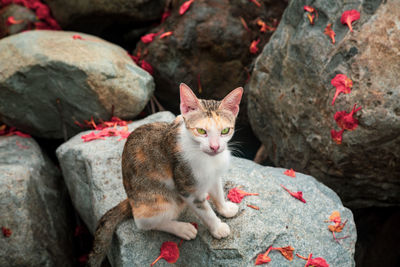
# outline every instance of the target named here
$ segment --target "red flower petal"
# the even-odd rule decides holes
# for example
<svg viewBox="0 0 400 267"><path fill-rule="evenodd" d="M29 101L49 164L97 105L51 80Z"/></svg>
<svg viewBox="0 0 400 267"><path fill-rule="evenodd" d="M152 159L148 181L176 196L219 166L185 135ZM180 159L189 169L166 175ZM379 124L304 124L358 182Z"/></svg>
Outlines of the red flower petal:
<svg viewBox="0 0 400 267"><path fill-rule="evenodd" d="M173 32L171 31L167 32L166 32L162 34L161 34L159 38L162 39L173 34Z"/></svg>
<svg viewBox="0 0 400 267"><path fill-rule="evenodd" d="M331 131L331 137L337 144L341 144L342 142L342 137L344 130L343 128L341 131L337 131L333 129Z"/></svg>
<svg viewBox="0 0 400 267"><path fill-rule="evenodd" d="M166 10L162 15L161 22L162 23L171 15L171 11L170 10Z"/></svg>
<svg viewBox="0 0 400 267"><path fill-rule="evenodd" d="M269 247L267 251L263 254L264 253L259 254L256 259L255 265L259 265L270 262L271 260L271 259L268 255L271 250L272 246L270 247Z"/></svg>
<svg viewBox="0 0 400 267"><path fill-rule="evenodd" d="M85 40L82 36L75 34L77 35L73 35L72 38L75 40Z"/></svg>
<svg viewBox="0 0 400 267"><path fill-rule="evenodd" d="M248 204L247 206L253 209L257 210L261 209L257 206Z"/></svg>
<svg viewBox="0 0 400 267"><path fill-rule="evenodd" d="M294 260L293 259L293 254L294 248L290 246L286 246L288 247L283 247L273 248L273 247L270 249L275 250L279 250L284 257L290 261Z"/></svg>
<svg viewBox="0 0 400 267"><path fill-rule="evenodd" d="M152 266L159 260L162 258L163 258L169 263L174 263L178 260L179 256L179 250L178 246L175 242L167 241L162 244L160 251L160 256L150 265Z"/></svg>
<svg viewBox="0 0 400 267"><path fill-rule="evenodd" d="M357 119L353 117L362 107L360 107L356 109L356 105L358 104L355 104L351 112L349 113L348 113L345 111L339 111L335 113L334 118L339 127L340 127L343 129L349 130L351 131L356 129L358 125L358 121Z"/></svg>
<svg viewBox="0 0 400 267"><path fill-rule="evenodd" d="M286 175L292 177L296 177L296 175L295 171L291 168L290 170L287 170L283 173Z"/></svg>
<svg viewBox="0 0 400 267"><path fill-rule="evenodd" d="M329 265L326 261L326 260L320 257L319 257L312 259L314 258L309 259L306 265L306 267L310 266L319 267L329 267Z"/></svg>
<svg viewBox="0 0 400 267"><path fill-rule="evenodd" d="M342 24L347 24L351 32L353 32L352 26L352 22L360 19L360 13L356 10L346 10L348 11L344 11L341 17L341 20L340 20Z"/></svg>
<svg viewBox="0 0 400 267"><path fill-rule="evenodd" d="M7 25L9 25L20 24L24 22L24 20L14 20L16 19L12 16L11 16L7 18Z"/></svg>
<svg viewBox="0 0 400 267"><path fill-rule="evenodd" d="M304 10L308 12L312 13L316 10L312 7L310 6L306 6L306 4L303 8Z"/></svg>
<svg viewBox="0 0 400 267"><path fill-rule="evenodd" d="M234 188L233 188L228 192L228 196L227 196L230 201L236 203L240 203L245 196L260 195L257 193L249 193L242 190L236 187Z"/></svg>
<svg viewBox="0 0 400 267"><path fill-rule="evenodd" d="M342 74L338 74L331 80L331 84L336 88L336 91L334 97L332 101L332 104L333 106L337 97L340 93L344 93L347 94L351 92L351 87L352 89L353 84L352 80L347 77L346 75Z"/></svg>
<svg viewBox="0 0 400 267"><path fill-rule="evenodd" d="M314 25L315 20L314 22L315 15L313 14L312 14L307 13L307 16L309 20L311 25Z"/></svg>
<svg viewBox="0 0 400 267"><path fill-rule="evenodd" d="M286 188L285 186L281 185L291 196L305 203L306 203L306 201L303 197L303 193L300 191L297 192L293 192Z"/></svg>
<svg viewBox="0 0 400 267"><path fill-rule="evenodd" d="M251 2L255 4L256 6L261 7L261 4L256 0L248 0Z"/></svg>
<svg viewBox="0 0 400 267"><path fill-rule="evenodd" d="M146 44L152 42L154 39L158 34L159 33L150 33L148 34L147 34L141 37L141 41Z"/></svg>
<svg viewBox="0 0 400 267"><path fill-rule="evenodd" d="M4 237L8 237L7 238L11 236L12 234L12 233L11 229L4 227L2 227L2 230Z"/></svg>
<svg viewBox="0 0 400 267"><path fill-rule="evenodd" d="M250 53L255 54L259 51L257 50L259 50L257 46L260 41L260 39L259 39L252 41L252 42L249 48L250 52Z"/></svg>
<svg viewBox="0 0 400 267"><path fill-rule="evenodd" d="M141 62L141 68L145 70L150 74L153 75L154 70L153 69L153 68L147 61L143 60Z"/></svg>
<svg viewBox="0 0 400 267"><path fill-rule="evenodd" d="M190 6L193 2L195 0L189 0L182 4L179 10L179 14L182 15L188 10Z"/></svg>
<svg viewBox="0 0 400 267"><path fill-rule="evenodd" d="M332 29L332 27L331 29L332 24L328 24L325 29L324 34L330 37L331 39L333 44L335 44L335 35L336 35L334 31Z"/></svg>

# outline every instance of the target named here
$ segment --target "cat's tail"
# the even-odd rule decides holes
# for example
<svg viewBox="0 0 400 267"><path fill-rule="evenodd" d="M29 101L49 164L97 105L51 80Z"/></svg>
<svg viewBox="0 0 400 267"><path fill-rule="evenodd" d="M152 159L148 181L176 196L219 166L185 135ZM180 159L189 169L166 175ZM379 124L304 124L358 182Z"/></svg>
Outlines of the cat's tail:
<svg viewBox="0 0 400 267"><path fill-rule="evenodd" d="M111 244L113 234L116 228L124 219L129 218L132 214L130 204L128 199L126 199L111 209L104 214L100 219L94 235L93 248L89 256L88 262L88 266L93 267L97 267L101 266L103 260Z"/></svg>

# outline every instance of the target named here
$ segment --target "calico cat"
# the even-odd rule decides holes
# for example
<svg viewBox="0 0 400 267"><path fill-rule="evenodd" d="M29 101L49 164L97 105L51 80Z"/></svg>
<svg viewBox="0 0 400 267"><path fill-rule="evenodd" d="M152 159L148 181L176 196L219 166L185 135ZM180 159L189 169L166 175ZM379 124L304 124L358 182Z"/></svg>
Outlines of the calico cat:
<svg viewBox="0 0 400 267"><path fill-rule="evenodd" d="M147 230L157 230L170 233L186 240L194 239L198 233L196 229L191 223L176 221L180 213L187 205L197 215L208 229L212 236L218 239L226 237L230 234L230 228L217 217L207 200L207 195L214 202L217 212L227 218L232 217L238 213L238 205L225 200L222 184L219 177L229 168L230 154L227 144L232 137L243 91L241 87L237 88L230 93L221 101L198 99L189 87L182 83L180 87L180 106L181 114L171 124L158 122L141 126L131 133L125 145L122 156L122 164L123 184L127 194L127 199L108 211L100 220L96 230L93 250L89 257L89 266L100 266L103 259L111 242L113 233L117 225L124 219L133 215L136 226L140 229Z"/></svg>

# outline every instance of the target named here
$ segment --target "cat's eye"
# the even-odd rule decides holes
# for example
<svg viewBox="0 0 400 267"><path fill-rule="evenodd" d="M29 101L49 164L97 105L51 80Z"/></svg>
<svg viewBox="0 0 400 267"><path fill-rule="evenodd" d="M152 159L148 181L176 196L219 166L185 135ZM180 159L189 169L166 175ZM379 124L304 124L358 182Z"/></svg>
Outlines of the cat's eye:
<svg viewBox="0 0 400 267"><path fill-rule="evenodd" d="M221 131L222 136L223 135L225 135L229 133L230 129L229 127L225 128Z"/></svg>
<svg viewBox="0 0 400 267"><path fill-rule="evenodd" d="M202 135L205 135L207 133L205 129L200 128L196 128L197 132Z"/></svg>

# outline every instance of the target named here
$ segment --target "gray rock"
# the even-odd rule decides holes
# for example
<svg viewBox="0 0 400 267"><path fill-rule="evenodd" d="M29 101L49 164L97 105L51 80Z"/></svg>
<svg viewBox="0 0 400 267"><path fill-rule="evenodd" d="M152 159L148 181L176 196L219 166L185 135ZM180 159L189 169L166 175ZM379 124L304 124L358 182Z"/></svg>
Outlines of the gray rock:
<svg viewBox="0 0 400 267"><path fill-rule="evenodd" d="M67 215L68 211L67 200L68 194L58 170L42 152L36 142L31 138L23 138L15 136L0 138L0 226L11 229L12 233L8 238L1 236L0 241L0 266L73 266L72 246L73 229Z"/></svg>
<svg viewBox="0 0 400 267"><path fill-rule="evenodd" d="M0 120L36 136L50 138L61 138L65 135L71 136L82 130L73 122L96 118L109 119L114 106L114 115L125 119L134 117L144 108L154 89L153 79L149 74L135 65L123 49L93 36L78 33L85 40L73 39L74 32L48 31L30 31L11 36L0 40L0 48L2 52L0 56L0 80Z"/></svg>
<svg viewBox="0 0 400 267"><path fill-rule="evenodd" d="M244 159L234 158L228 174L223 177L226 190L238 186L249 192L256 192L261 195L246 197L240 205L240 213L233 219L222 219L230 225L232 233L228 238L221 240L214 239L194 215L188 211L181 218L186 221L199 223L199 234L195 240L183 242L180 248L180 257L175 266L253 266L257 255L264 252L271 245L277 247L290 245L295 248L295 252L307 257L310 252L315 257L324 257L331 266L354 266L354 250L356 239L356 231L352 213L344 207L335 193L312 177L298 173L296 179L283 175L284 169L264 167ZM76 208L92 232L95 230L97 220L108 210L127 197L123 189L120 165L122 151L124 143L116 138L83 143L79 134L58 148L57 153L67 185ZM166 233L154 231L141 231L136 228L132 219L122 223L117 229L109 256L112 266L146 266L153 262L159 255L161 244L166 241L180 242L179 238ZM339 244L335 242L325 221L334 210L340 211L342 218L349 220L340 236L349 235L347 239L341 240ZM295 257L291 263L275 251L270 254L272 261L268 266L304 266L305 261ZM173 117L168 113L151 115L146 119L130 125L130 129L150 121L161 120L172 121ZM281 188L280 183L295 191L303 191L307 204L293 198ZM156 266L170 266L164 260L160 260ZM260 210L251 209L246 204L259 205Z"/></svg>
<svg viewBox="0 0 400 267"><path fill-rule="evenodd" d="M320 14L314 26L310 25L303 7L307 1L293 0L286 10L278 28L257 60L249 88L248 109L251 125L256 134L265 146L269 158L275 165L290 168L312 175L337 192L346 205L353 207L381 206L400 205L400 96L400 54L398 48L399 41L400 7L397 0L343 1L333 1L319 0L311 2ZM331 138L330 129L340 130L332 116L338 111L350 111L355 103L363 109L356 114L360 125L353 131L344 131L342 145L337 145ZM337 73L343 73L353 80L353 87L350 94L342 94L337 98L334 106L330 105L336 90L330 83ZM347 26L341 24L340 19L343 11L355 9L361 12L361 19L353 23L354 32L350 32ZM333 23L332 27L336 34L336 44L332 44L330 38L323 33L328 23Z"/></svg>
<svg viewBox="0 0 400 267"><path fill-rule="evenodd" d="M18 33L29 29L29 27L32 27L33 23L37 21L36 14L31 10L23 6L11 4L4 7L0 9L0 38L10 35ZM12 16L17 21L21 21L21 23L11 24L7 23L8 18Z"/></svg>

